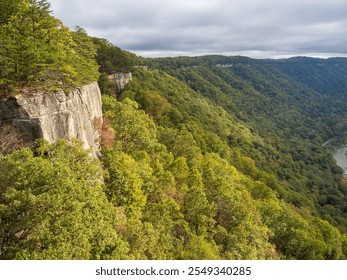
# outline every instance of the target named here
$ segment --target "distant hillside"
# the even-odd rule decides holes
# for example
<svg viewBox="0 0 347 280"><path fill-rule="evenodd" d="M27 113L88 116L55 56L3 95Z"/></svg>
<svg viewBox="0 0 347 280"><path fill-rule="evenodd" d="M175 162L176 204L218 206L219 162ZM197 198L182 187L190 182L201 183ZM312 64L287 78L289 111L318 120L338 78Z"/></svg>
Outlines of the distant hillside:
<svg viewBox="0 0 347 280"><path fill-rule="evenodd" d="M335 58L323 59L303 57L296 57L291 59L267 61L271 64L275 66L284 73L305 85L322 94L337 95L346 95L347 89L347 58Z"/></svg>
<svg viewBox="0 0 347 280"><path fill-rule="evenodd" d="M298 195L289 195L289 201L300 207L313 203L322 215L329 215L327 210L332 200L338 200L339 213L336 217L339 222L346 214L346 188L342 186L335 188L339 184L339 172L329 151L320 146L327 139L345 131L347 111L344 106L344 102L347 90L333 98L325 92L319 92L286 73L282 69L290 70L292 66L292 61L297 61L297 68L302 60L301 68L310 67L305 64L306 59L297 59L276 61L258 60L242 57L207 56L194 58L162 58L149 60L147 64L154 68L163 70L183 81L192 89L219 106L223 107L232 117L245 125L258 139L247 145L233 136L228 136L229 146L238 146L247 155L254 159L257 167L273 174L282 181L282 188L287 189L290 193L294 191ZM330 88L340 88L339 82L331 77ZM308 59L317 63L322 60ZM339 61L339 59L332 59L328 61ZM313 80L308 74L307 80ZM310 72L313 76L316 72Z"/></svg>

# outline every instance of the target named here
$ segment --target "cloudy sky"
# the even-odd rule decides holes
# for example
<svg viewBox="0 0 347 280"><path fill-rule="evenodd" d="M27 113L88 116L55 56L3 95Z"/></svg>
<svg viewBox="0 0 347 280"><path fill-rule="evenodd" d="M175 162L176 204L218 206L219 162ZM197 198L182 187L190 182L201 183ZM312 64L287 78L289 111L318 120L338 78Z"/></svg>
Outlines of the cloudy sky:
<svg viewBox="0 0 347 280"><path fill-rule="evenodd" d="M64 24L72 28L78 25L86 29L90 35L105 38L120 47L146 57L161 56L194 55L209 54L242 55L259 58L271 57L275 58L302 55L326 57L333 56L347 56L347 0L48 0L52 4L53 14L62 20Z"/></svg>

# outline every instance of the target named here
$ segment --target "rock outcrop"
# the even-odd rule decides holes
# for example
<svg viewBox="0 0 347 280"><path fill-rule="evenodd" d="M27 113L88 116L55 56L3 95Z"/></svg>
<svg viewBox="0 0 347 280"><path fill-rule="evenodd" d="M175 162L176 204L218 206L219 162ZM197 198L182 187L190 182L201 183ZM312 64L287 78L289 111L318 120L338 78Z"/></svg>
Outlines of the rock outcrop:
<svg viewBox="0 0 347 280"><path fill-rule="evenodd" d="M23 140L27 143L33 142L36 138L43 138L52 143L60 138L71 139L75 138L81 140L84 144L84 148L91 148L94 156L99 156L99 133L95 126L96 123L102 124L102 107L100 90L97 83L93 83L82 87L67 94L62 91L53 93L46 93L42 92L36 93L24 93L0 102L0 125L5 123L10 124L20 132Z"/></svg>
<svg viewBox="0 0 347 280"><path fill-rule="evenodd" d="M132 73L130 72L128 73L118 73L110 74L109 76L109 80L113 82L115 85L116 93L117 95L121 93L125 88L126 85L132 81Z"/></svg>

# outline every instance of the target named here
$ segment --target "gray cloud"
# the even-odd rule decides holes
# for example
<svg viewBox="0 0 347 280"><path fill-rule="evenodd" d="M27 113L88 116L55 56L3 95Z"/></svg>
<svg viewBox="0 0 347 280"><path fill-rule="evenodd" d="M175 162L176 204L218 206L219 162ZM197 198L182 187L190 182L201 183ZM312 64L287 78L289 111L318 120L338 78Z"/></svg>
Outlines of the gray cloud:
<svg viewBox="0 0 347 280"><path fill-rule="evenodd" d="M91 35L105 38L120 47L145 56L195 55L204 54L236 54L249 55L255 57L302 55L329 56L334 55L347 56L347 46L346 42L347 34L346 0L242 0L127 0L51 0L54 15L72 28L77 25L84 27Z"/></svg>

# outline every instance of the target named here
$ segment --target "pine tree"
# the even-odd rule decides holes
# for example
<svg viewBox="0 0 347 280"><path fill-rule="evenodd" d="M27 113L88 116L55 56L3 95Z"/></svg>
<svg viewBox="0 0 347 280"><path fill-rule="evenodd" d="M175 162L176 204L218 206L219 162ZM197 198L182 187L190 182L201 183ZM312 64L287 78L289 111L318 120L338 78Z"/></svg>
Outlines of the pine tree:
<svg viewBox="0 0 347 280"><path fill-rule="evenodd" d="M16 11L20 2L20 0L0 0L0 25L5 24L9 19Z"/></svg>
<svg viewBox="0 0 347 280"><path fill-rule="evenodd" d="M96 53L96 48L85 32L79 28L74 34L57 19L51 15L50 4L45 0L23 0L16 6L3 12L1 16L0 45L0 90L9 93L16 87L31 87L49 89L63 88L65 90L69 90L75 87L98 79L98 69L94 57Z"/></svg>
<svg viewBox="0 0 347 280"><path fill-rule="evenodd" d="M86 84L92 81L97 81L99 77L98 71L99 67L95 59L97 51L97 47L93 42L91 37L89 37L84 29L78 26L77 26L75 31L71 34L76 45L75 48L77 56L76 60L74 62L76 66L76 69L78 73L78 83L82 84Z"/></svg>

